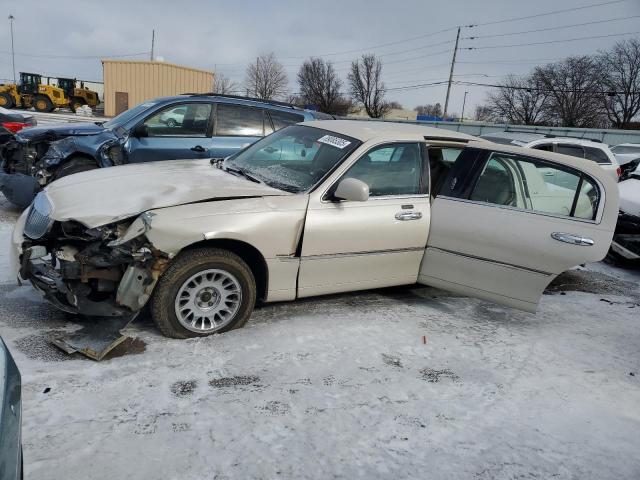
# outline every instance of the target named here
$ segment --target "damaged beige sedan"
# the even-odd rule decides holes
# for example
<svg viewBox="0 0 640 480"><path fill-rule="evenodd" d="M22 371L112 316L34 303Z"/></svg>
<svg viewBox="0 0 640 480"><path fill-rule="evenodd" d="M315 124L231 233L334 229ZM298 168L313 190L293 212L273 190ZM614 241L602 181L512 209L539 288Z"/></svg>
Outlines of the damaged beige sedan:
<svg viewBox="0 0 640 480"><path fill-rule="evenodd" d="M617 184L597 165L564 155L489 143L455 132L414 125L356 121L320 121L290 126L263 139L226 160L192 160L143 163L81 173L57 180L40 193L18 222L12 238L20 278L30 281L54 306L69 312L98 316L134 315L148 303L156 326L168 337L181 338L207 335L241 327L250 316L256 301L272 302L333 293L416 283L421 283L533 312L545 287L558 274L577 265L603 259L611 242L618 212Z"/></svg>

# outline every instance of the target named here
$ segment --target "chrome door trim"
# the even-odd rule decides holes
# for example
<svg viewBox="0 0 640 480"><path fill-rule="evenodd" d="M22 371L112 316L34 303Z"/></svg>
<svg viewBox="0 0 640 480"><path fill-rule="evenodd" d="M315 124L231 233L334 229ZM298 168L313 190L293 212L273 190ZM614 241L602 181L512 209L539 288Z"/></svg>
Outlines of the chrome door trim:
<svg viewBox="0 0 640 480"><path fill-rule="evenodd" d="M483 257L476 256L456 251L449 250L436 247L427 247L427 251L431 250L435 250L450 254L459 256L479 261L485 262L502 266L516 269L521 270L546 276L553 276L556 274L553 273L535 269L528 267L523 266L500 261Z"/></svg>
<svg viewBox="0 0 640 480"><path fill-rule="evenodd" d="M400 221L404 221L419 220L423 217L421 212L407 211L402 211L395 214L395 219Z"/></svg>
<svg viewBox="0 0 640 480"><path fill-rule="evenodd" d="M303 261L312 260L321 260L338 258L363 256L372 255L376 255L396 253L420 252L424 251L424 247L413 247L409 248L392 249L380 250L367 251L353 252L349 252L304 256L299 259ZM286 260L282 258L280 260Z"/></svg>

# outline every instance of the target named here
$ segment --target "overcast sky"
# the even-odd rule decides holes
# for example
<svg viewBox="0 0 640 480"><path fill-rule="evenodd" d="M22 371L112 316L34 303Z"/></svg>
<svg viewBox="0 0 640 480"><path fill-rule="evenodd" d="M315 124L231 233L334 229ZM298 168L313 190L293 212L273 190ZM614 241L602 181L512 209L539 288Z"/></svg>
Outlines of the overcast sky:
<svg viewBox="0 0 640 480"><path fill-rule="evenodd" d="M393 91L401 87L447 80L457 25L479 24L601 3L607 0L463 0L436 1L432 0L340 0L225 1L167 0L144 1L124 0L93 1L64 0L48 1L24 0L16 1L0 0L3 22L0 32L0 79L12 79L8 14L14 15L16 70L95 80L102 79L101 56L130 55L128 59L148 59L153 28L156 32L156 54L170 62L206 69L216 69L241 84L247 63L255 61L256 55L273 51L286 67L292 93L297 91L295 75L304 58L313 55L331 59L340 75L345 78L350 60L364 53L375 53L381 56L388 100L396 100L409 109L424 103L444 103L446 85ZM608 5L522 20L502 22L462 29L455 79L492 84L508 73L524 74L535 65L572 55L593 53L632 35L536 45L530 43L633 32L640 38L640 0L628 0ZM468 91L466 112L471 113L476 105L483 102L487 89L483 87L453 85L449 111L460 113L464 92ZM620 18L620 20L530 33L519 32ZM475 50L463 50L470 47L499 46ZM472 40L463 38L489 36Z"/></svg>

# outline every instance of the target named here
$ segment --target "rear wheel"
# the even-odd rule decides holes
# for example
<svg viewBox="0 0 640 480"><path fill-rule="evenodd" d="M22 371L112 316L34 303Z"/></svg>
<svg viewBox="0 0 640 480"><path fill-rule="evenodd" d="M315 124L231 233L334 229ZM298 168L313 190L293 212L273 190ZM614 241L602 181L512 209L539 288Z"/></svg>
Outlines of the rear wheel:
<svg viewBox="0 0 640 480"><path fill-rule="evenodd" d="M177 126L177 123L175 119L171 118L169 119L168 119L166 123L168 127L173 127Z"/></svg>
<svg viewBox="0 0 640 480"><path fill-rule="evenodd" d="M96 164L94 160L87 158L73 158L59 168L54 174L54 180L76 173L87 171L99 168Z"/></svg>
<svg viewBox="0 0 640 480"><path fill-rule="evenodd" d="M151 301L151 314L156 325L165 336L180 339L205 336L242 327L251 315L256 301L256 289L255 280L249 267L239 256L226 250L214 248L199 248L184 252L174 261L161 277L154 291Z"/></svg>
<svg viewBox="0 0 640 480"><path fill-rule="evenodd" d="M49 98L45 96L37 96L34 100L33 105L36 111L43 112L50 112L54 110L54 106Z"/></svg>
<svg viewBox="0 0 640 480"><path fill-rule="evenodd" d="M15 104L15 100L14 100L13 96L7 93L0 93L0 107L6 108L9 109L14 108Z"/></svg>

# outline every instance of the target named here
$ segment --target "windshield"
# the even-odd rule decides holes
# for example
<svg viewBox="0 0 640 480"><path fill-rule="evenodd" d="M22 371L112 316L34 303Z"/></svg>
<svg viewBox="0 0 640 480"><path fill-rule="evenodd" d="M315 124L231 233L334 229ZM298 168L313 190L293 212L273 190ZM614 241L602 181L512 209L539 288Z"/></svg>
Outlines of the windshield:
<svg viewBox="0 0 640 480"><path fill-rule="evenodd" d="M140 113L156 105L156 103L150 102L140 104L130 109L123 112L112 119L104 123L102 127L113 129L120 127Z"/></svg>
<svg viewBox="0 0 640 480"><path fill-rule="evenodd" d="M226 161L224 166L244 172L275 188L295 193L309 190L328 174L336 166L361 144L358 140L326 130L306 126L297 125L287 127L255 143Z"/></svg>

